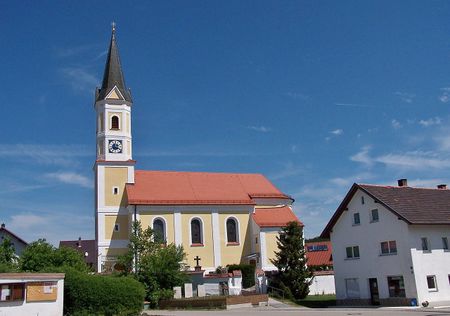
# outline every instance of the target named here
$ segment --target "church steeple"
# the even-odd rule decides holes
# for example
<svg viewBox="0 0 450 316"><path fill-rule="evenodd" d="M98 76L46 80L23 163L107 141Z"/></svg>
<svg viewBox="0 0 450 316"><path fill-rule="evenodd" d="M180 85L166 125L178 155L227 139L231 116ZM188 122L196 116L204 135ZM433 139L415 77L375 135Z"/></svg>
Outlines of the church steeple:
<svg viewBox="0 0 450 316"><path fill-rule="evenodd" d="M120 62L119 54L116 41L115 29L116 31L115 23L112 23L112 32L110 44L107 58L104 73L102 84L101 88L96 90L96 101L102 100L106 99L113 89L116 87L125 101L132 102L131 93L126 87L124 78Z"/></svg>

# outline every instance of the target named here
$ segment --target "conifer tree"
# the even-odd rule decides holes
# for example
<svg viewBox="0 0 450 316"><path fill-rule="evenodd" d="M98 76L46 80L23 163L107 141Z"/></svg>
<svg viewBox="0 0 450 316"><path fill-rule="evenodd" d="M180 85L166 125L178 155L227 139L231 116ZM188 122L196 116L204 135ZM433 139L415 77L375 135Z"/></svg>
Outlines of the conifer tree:
<svg viewBox="0 0 450 316"><path fill-rule="evenodd" d="M274 284L284 290L290 298L299 299L305 298L309 292L309 286L311 278L311 272L307 269L302 227L295 221L287 223L287 226L283 227L277 239L277 244L279 251L275 253L275 259L270 261L278 268L278 274L274 277Z"/></svg>

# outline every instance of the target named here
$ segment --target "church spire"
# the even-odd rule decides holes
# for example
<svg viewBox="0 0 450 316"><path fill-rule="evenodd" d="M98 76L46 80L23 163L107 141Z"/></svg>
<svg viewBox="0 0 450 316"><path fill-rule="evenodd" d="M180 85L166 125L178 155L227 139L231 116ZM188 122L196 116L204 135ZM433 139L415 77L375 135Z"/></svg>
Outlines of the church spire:
<svg viewBox="0 0 450 316"><path fill-rule="evenodd" d="M115 34L116 30L116 25L113 21L112 26L112 32L110 44L107 58L104 73L102 84L101 88L97 90L96 101L103 100L105 99L114 87L116 87L125 100L125 101L132 102L131 95L130 91L126 87L122 70L120 62L119 54L116 42L116 38Z"/></svg>

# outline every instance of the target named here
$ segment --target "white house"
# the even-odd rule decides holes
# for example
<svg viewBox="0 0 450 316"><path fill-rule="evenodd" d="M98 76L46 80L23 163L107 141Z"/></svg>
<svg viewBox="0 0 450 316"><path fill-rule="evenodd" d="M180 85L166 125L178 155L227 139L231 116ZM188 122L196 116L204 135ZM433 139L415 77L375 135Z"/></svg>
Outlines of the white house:
<svg viewBox="0 0 450 316"><path fill-rule="evenodd" d="M336 292L338 304L410 305L414 300L419 304L423 303L438 304L450 301L450 252L449 248L450 230L450 192L445 185L439 185L437 189L413 188L408 186L405 178L398 181L398 187L357 184L353 185L325 228L321 237L330 237L332 242Z"/></svg>

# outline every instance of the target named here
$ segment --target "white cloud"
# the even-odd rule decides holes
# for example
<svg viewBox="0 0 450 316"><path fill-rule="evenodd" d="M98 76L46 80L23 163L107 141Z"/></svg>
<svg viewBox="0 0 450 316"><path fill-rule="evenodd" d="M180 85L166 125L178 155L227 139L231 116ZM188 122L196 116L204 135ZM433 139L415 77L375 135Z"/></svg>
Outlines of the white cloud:
<svg viewBox="0 0 450 316"><path fill-rule="evenodd" d="M420 119L419 124L425 127L428 127L434 125L440 125L442 121L441 122L441 118L437 117L433 118L432 118L425 120L421 120Z"/></svg>
<svg viewBox="0 0 450 316"><path fill-rule="evenodd" d="M446 103L450 101L450 87L446 87L439 89L441 90L441 94L438 98L441 102Z"/></svg>
<svg viewBox="0 0 450 316"><path fill-rule="evenodd" d="M266 133L271 131L272 129L268 127L262 126L248 126L247 128L251 130L253 130L259 132Z"/></svg>
<svg viewBox="0 0 450 316"><path fill-rule="evenodd" d="M32 213L23 211L13 215L6 219L7 228L14 232L20 237L29 242L34 241L40 238L44 238L53 245L58 246L60 240L73 240L81 236L85 239L91 239L95 236L93 235L94 219L92 216L81 216L79 210L72 210L64 212L44 212L36 208Z"/></svg>
<svg viewBox="0 0 450 316"><path fill-rule="evenodd" d="M442 178L424 179L416 178L418 179L408 179L408 185L414 187L434 188L439 184L448 183L448 180L443 180Z"/></svg>
<svg viewBox="0 0 450 316"><path fill-rule="evenodd" d="M404 102L407 103L412 103L416 95L411 93L397 91L397 92L393 93L397 96Z"/></svg>
<svg viewBox="0 0 450 316"><path fill-rule="evenodd" d="M53 173L49 173L44 176L50 179L56 180L62 183L77 185L86 188L93 188L93 180L89 178L79 174L72 172L57 172Z"/></svg>
<svg viewBox="0 0 450 316"><path fill-rule="evenodd" d="M369 152L371 148L372 147L368 145L363 147L362 147L360 151L354 155L350 157L350 160L353 161L365 164L370 166L373 162L370 156L369 157Z"/></svg>
<svg viewBox="0 0 450 316"><path fill-rule="evenodd" d="M51 145L29 144L0 144L0 159L10 158L19 159L31 159L35 162L43 164L56 165L73 165L76 158L89 156L93 153L85 146L81 145Z"/></svg>
<svg viewBox="0 0 450 316"><path fill-rule="evenodd" d="M396 167L406 169L418 170L437 169L450 168L450 159L446 158L437 158L434 153L428 152L414 151L412 152L408 152L401 154L397 154L391 153L377 157L373 160L377 162L384 164L388 167Z"/></svg>
<svg viewBox="0 0 450 316"><path fill-rule="evenodd" d="M402 126L402 124L398 121L395 119L394 118L391 122L392 127L395 129L400 129Z"/></svg>
<svg viewBox="0 0 450 316"><path fill-rule="evenodd" d="M68 67L61 69L62 74L63 74L69 82L72 88L76 91L91 91L93 87L96 87L100 81L92 74L85 69L81 67Z"/></svg>
<svg viewBox="0 0 450 316"><path fill-rule="evenodd" d="M332 134L338 136L343 134L344 133L343 129L336 129L332 131L329 132Z"/></svg>
<svg viewBox="0 0 450 316"><path fill-rule="evenodd" d="M277 180L291 177L296 176L303 173L305 168L297 166L293 163L292 162L288 162L283 166L282 170L279 171L269 176L269 178L273 180Z"/></svg>

